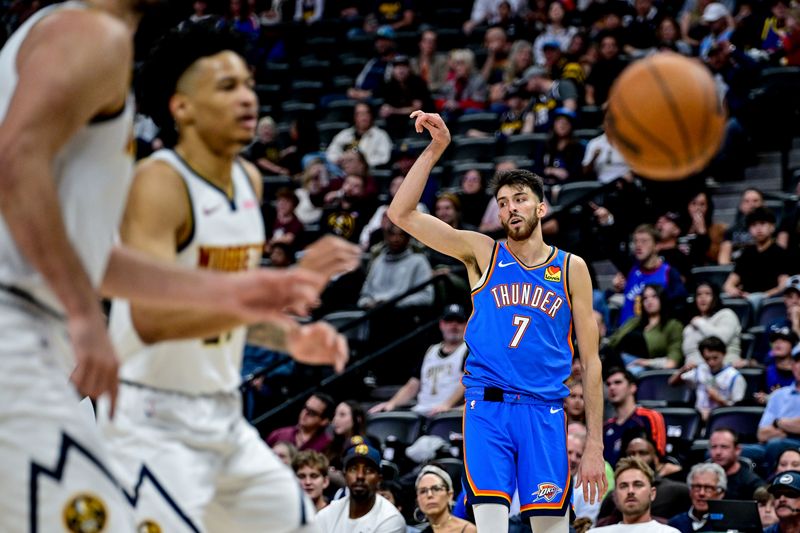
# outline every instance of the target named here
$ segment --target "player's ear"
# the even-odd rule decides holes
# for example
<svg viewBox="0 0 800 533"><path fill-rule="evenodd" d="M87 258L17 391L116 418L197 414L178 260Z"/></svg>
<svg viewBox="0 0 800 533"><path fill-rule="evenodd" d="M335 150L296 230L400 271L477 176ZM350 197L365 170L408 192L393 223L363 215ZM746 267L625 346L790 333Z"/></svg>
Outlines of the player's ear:
<svg viewBox="0 0 800 533"><path fill-rule="evenodd" d="M174 117L176 124L185 123L189 118L189 103L185 96L179 93L175 93L169 100L169 109L172 116Z"/></svg>

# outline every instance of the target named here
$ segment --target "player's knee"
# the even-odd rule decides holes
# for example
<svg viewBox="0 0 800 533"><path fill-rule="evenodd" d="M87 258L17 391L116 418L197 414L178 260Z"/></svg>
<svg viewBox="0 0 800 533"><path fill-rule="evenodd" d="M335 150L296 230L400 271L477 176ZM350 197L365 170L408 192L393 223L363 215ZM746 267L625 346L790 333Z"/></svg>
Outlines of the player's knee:
<svg viewBox="0 0 800 533"><path fill-rule="evenodd" d="M565 533L569 531L569 517L566 513L564 516L534 516L530 518L531 527L533 533Z"/></svg>

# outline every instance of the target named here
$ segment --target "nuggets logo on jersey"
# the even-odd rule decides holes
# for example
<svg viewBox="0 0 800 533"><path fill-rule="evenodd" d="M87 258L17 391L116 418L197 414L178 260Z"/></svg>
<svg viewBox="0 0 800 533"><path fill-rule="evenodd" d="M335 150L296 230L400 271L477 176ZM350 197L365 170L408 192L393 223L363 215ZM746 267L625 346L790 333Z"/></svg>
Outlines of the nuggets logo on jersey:
<svg viewBox="0 0 800 533"><path fill-rule="evenodd" d="M105 527L107 519L107 512L104 503L97 497L88 493L80 493L72 498L65 506L63 511L64 525L70 533L99 533L103 531Z"/></svg>
<svg viewBox="0 0 800 533"><path fill-rule="evenodd" d="M545 281L557 282L561 282L561 268L557 266L548 266L545 271L544 276Z"/></svg>
<svg viewBox="0 0 800 533"><path fill-rule="evenodd" d="M548 482L538 484L538 490L532 495L535 497L534 502L544 501L551 502L564 490L554 483Z"/></svg>
<svg viewBox="0 0 800 533"><path fill-rule="evenodd" d="M248 245L229 247L199 246L198 251L198 267L227 272L234 272L246 270L257 267L261 257L262 245Z"/></svg>

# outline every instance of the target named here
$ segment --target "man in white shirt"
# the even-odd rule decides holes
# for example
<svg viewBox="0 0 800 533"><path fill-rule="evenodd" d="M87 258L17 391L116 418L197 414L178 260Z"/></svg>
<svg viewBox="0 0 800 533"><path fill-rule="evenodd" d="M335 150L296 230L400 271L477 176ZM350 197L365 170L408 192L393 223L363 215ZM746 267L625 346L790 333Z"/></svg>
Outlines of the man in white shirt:
<svg viewBox="0 0 800 533"><path fill-rule="evenodd" d="M354 126L340 131L331 141L326 152L327 159L337 165L344 151L356 149L363 153L368 164L372 167L388 163L391 157L392 149L392 141L386 131L374 126L372 109L365 103L357 103L354 109Z"/></svg>
<svg viewBox="0 0 800 533"><path fill-rule="evenodd" d="M582 164L585 174L596 173L597 180L604 184L609 183L630 173L631 171L621 154L609 142L605 132L599 136L592 139L588 142Z"/></svg>
<svg viewBox="0 0 800 533"><path fill-rule="evenodd" d="M640 459L631 457L624 457L618 462L615 474L616 483L614 493L617 505L623 516L623 521L617 524L593 529L595 531L606 533L633 533L637 532L652 533L680 533L677 529L662 524L652 519L650 510L657 491L653 485L654 474L651 468Z"/></svg>
<svg viewBox="0 0 800 533"><path fill-rule="evenodd" d="M315 523L322 533L406 533L406 523L397 508L377 492L381 479L380 466L381 455L378 450L365 443L351 447L345 454L343 465L346 484L349 490L349 495L333 502L319 512Z"/></svg>

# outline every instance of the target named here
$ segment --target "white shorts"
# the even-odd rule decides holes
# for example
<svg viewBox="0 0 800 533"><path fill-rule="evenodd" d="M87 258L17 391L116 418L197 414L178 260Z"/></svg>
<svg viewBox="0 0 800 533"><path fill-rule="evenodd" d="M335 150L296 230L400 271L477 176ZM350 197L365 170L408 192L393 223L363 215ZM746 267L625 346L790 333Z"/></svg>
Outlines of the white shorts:
<svg viewBox="0 0 800 533"><path fill-rule="evenodd" d="M135 509L137 521L152 520L166 532L163 522L172 518L176 509L184 513L199 531L210 533L284 533L315 530L309 525L315 514L313 506L302 490L293 472L274 455L256 431L242 416L240 397L236 394L192 397L181 394L121 384L114 420L108 421L106 406L101 402L97 413L100 426L112 452L115 471L126 487L134 486L140 479L140 464L144 463L160 485L175 500L167 505L149 485L153 480L146 480L140 487L141 498Z"/></svg>
<svg viewBox="0 0 800 533"><path fill-rule="evenodd" d="M79 405L79 399L64 370L73 359L65 341L63 325L45 317L23 314L8 304L6 295L0 297L0 463L0 531L5 533L26 532L34 533L67 532L134 532L134 523L130 506L110 472L107 449L96 426Z"/></svg>

